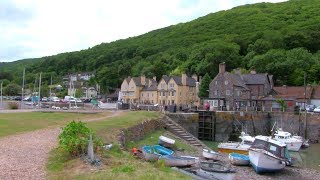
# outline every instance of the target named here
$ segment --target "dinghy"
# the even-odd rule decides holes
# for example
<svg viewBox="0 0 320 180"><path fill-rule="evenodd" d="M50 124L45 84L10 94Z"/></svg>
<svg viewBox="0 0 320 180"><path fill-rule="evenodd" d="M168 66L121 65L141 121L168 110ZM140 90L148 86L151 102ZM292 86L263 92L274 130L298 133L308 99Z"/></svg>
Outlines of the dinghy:
<svg viewBox="0 0 320 180"><path fill-rule="evenodd" d="M202 153L203 157L207 159L218 160L219 154L218 152L217 154L217 152L205 149L203 149Z"/></svg>
<svg viewBox="0 0 320 180"><path fill-rule="evenodd" d="M231 162L231 164L241 166L246 166L250 164L250 161L248 156L242 154L234 153L230 153L229 156L229 158Z"/></svg>
<svg viewBox="0 0 320 180"><path fill-rule="evenodd" d="M174 146L175 142L175 140L169 138L161 135L159 138L158 143L159 145L170 148Z"/></svg>
<svg viewBox="0 0 320 180"><path fill-rule="evenodd" d="M172 155L174 152L171 150L166 148L159 145L155 145L151 146L143 146L142 150L145 160L150 161L154 161L158 160L160 156L165 155Z"/></svg>
<svg viewBox="0 0 320 180"><path fill-rule="evenodd" d="M229 168L221 163L217 162L211 162L204 161L200 162L200 169L201 169L208 172L227 173L233 172L235 171L230 168Z"/></svg>
<svg viewBox="0 0 320 180"><path fill-rule="evenodd" d="M197 158L196 157L186 156L177 156L167 155L165 156L160 156L159 160L164 160L166 166L175 167L185 167L190 166L196 163Z"/></svg>

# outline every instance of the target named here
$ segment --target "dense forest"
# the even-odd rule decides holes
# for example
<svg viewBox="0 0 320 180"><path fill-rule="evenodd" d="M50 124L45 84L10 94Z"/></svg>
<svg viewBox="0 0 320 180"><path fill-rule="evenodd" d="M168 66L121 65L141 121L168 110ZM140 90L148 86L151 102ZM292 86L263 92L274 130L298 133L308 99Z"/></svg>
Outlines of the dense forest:
<svg viewBox="0 0 320 180"><path fill-rule="evenodd" d="M54 82L62 81L62 76L70 73L90 71L96 72L95 80L100 84L104 92L108 92L119 86L124 78L128 76L137 76L143 74L149 77L155 76L159 79L163 74L180 74L184 71L188 74L196 74L203 76L207 73L212 78L217 74L219 62L226 62L228 72L237 67L248 70L253 69L260 73L267 72L274 75L275 83L279 85L303 85L304 73L307 73L307 84L320 84L320 0L291 0L283 3L263 3L241 6L225 11L210 14L187 23L182 23L149 32L139 36L98 45L89 49L34 59L30 59L0 64L0 78L7 84L14 83L21 84L23 67L26 67L26 82L31 86L37 74L42 73L44 83L49 84L51 74L54 78Z"/></svg>

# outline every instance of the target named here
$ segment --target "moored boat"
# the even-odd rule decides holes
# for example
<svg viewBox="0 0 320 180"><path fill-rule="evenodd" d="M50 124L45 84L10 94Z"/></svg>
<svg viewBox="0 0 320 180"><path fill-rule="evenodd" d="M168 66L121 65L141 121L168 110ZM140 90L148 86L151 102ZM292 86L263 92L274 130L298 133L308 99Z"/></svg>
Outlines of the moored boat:
<svg viewBox="0 0 320 180"><path fill-rule="evenodd" d="M233 165L245 166L250 164L249 156L241 154L235 153L230 153L229 155L229 159Z"/></svg>
<svg viewBox="0 0 320 180"><path fill-rule="evenodd" d="M286 155L286 144L275 140L269 137L265 136L256 136L254 141L252 145L249 149L249 156L250 162L254 169L257 173L270 172L274 172L282 170L286 165L287 160Z"/></svg>
<svg viewBox="0 0 320 180"><path fill-rule="evenodd" d="M203 161L201 162L200 163L200 169L201 169L208 172L227 173L233 172L235 171L225 165L219 162L213 162Z"/></svg>
<svg viewBox="0 0 320 180"><path fill-rule="evenodd" d="M172 155L174 152L171 150L166 148L159 145L155 145L151 146L143 146L142 150L145 160L150 161L154 161L158 160L160 156L165 155Z"/></svg>
<svg viewBox="0 0 320 180"><path fill-rule="evenodd" d="M237 153L241 154L248 155L248 149L249 149L251 145L255 138L243 132L241 132L241 136L238 137L241 139L241 142L232 142L220 143L218 146L218 150L219 152L228 153Z"/></svg>
<svg viewBox="0 0 320 180"><path fill-rule="evenodd" d="M166 166L175 167L185 167L190 166L194 164L196 164L197 159L196 157L184 156L180 156L164 155L166 156L161 156L160 155L159 160L164 160Z"/></svg>
<svg viewBox="0 0 320 180"><path fill-rule="evenodd" d="M284 131L280 128L275 132L274 137L274 139L278 141L282 142L286 144L289 151L299 151L303 143L302 139L300 139L292 137L291 133Z"/></svg>
<svg viewBox="0 0 320 180"><path fill-rule="evenodd" d="M220 154L216 152L211 150L203 149L202 154L203 157L207 159L218 160L219 155Z"/></svg>
<svg viewBox="0 0 320 180"><path fill-rule="evenodd" d="M166 147L170 148L174 146L175 142L176 141L172 139L161 135L159 138L158 143L158 144L163 146Z"/></svg>

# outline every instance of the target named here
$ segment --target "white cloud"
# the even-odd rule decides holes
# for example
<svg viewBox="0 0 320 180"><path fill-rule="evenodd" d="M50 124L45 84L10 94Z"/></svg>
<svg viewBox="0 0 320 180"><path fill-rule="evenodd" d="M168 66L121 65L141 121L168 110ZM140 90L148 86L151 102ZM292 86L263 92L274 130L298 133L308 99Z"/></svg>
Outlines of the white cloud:
<svg viewBox="0 0 320 180"><path fill-rule="evenodd" d="M160 1L148 0L138 0L134 1L126 0L56 0L52 1L48 0L11 0L11 1L0 1L0 41L2 42L0 46L0 61L8 61L17 60L23 58L29 58L45 56L71 51L85 49L104 42L109 42L142 34L153 30L182 22L186 22L209 13L232 8L232 7L245 4L263 2L259 0L226 0L222 1L216 0L164 0ZM279 2L282 0L270 0L267 2Z"/></svg>

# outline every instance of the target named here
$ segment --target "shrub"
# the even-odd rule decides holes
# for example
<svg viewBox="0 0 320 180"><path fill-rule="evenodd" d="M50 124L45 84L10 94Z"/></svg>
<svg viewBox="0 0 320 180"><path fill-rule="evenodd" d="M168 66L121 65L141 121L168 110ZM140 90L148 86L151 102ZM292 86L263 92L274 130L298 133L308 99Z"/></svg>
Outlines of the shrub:
<svg viewBox="0 0 320 180"><path fill-rule="evenodd" d="M14 109L18 109L19 106L18 103L14 102L9 102L8 104L8 108L14 110Z"/></svg>
<svg viewBox="0 0 320 180"><path fill-rule="evenodd" d="M59 135L59 146L63 148L65 150L72 156L77 156L86 152L89 141L90 133L92 134L92 138L94 143L94 149L96 150L98 146L102 146L102 141L96 137L94 133L87 127L86 128L85 123L84 123L80 121L78 122L72 121L63 128L62 127L63 132Z"/></svg>

